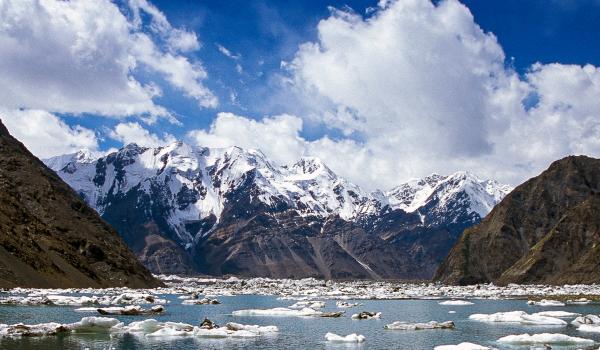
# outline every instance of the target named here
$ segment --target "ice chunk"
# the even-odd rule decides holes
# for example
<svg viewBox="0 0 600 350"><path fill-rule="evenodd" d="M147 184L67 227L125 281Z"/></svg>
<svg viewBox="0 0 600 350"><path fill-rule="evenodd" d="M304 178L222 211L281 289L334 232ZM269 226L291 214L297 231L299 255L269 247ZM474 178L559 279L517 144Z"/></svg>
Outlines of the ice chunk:
<svg viewBox="0 0 600 350"><path fill-rule="evenodd" d="M65 326L69 329L76 333L105 333L120 327L124 324L115 318L97 317L91 316L89 317L83 317L80 321L66 325Z"/></svg>
<svg viewBox="0 0 600 350"><path fill-rule="evenodd" d="M557 325L566 326L567 322L558 318L545 316L533 315L522 315L522 319L521 322L522 324L537 325Z"/></svg>
<svg viewBox="0 0 600 350"><path fill-rule="evenodd" d="M55 335L59 333L69 332L68 328L61 324L57 323L45 323L33 325L27 325L20 323L11 325L3 324L0 325L0 336L5 337L16 337L25 336L29 337Z"/></svg>
<svg viewBox="0 0 600 350"><path fill-rule="evenodd" d="M437 329L455 329L455 324L451 321L442 322L440 323L435 321L431 321L426 323L412 323L397 321L390 324L384 326L385 329L394 330L414 330Z"/></svg>
<svg viewBox="0 0 600 350"><path fill-rule="evenodd" d="M342 336L329 332L325 335L325 340L332 342L356 343L361 343L365 341L367 339L362 335L358 335L355 333L344 336Z"/></svg>
<svg viewBox="0 0 600 350"><path fill-rule="evenodd" d="M237 316L318 316L323 313L310 308L305 308L300 310L296 310L287 308L273 308L271 309L256 309L238 310L233 312L232 315Z"/></svg>
<svg viewBox="0 0 600 350"><path fill-rule="evenodd" d="M561 302L562 301L552 300L543 299L539 301L528 300L530 301L526 302L530 305L540 306L547 307L552 307L565 306L565 303Z"/></svg>
<svg viewBox="0 0 600 350"><path fill-rule="evenodd" d="M515 335L511 335L500 338L498 342L502 343L522 345L533 344L569 345L594 344L593 340L554 333L541 333L531 335L527 334Z"/></svg>
<svg viewBox="0 0 600 350"><path fill-rule="evenodd" d="M591 315L582 316L578 317L570 323L578 328L581 325L587 324L590 325L600 325L600 316L589 314Z"/></svg>
<svg viewBox="0 0 600 350"><path fill-rule="evenodd" d="M514 311L510 312L500 312L492 314L473 314L469 316L469 319L477 321L486 322L501 322L520 323L523 315L527 315L527 313L523 311Z"/></svg>
<svg viewBox="0 0 600 350"><path fill-rule="evenodd" d="M448 301L439 302L439 306L440 305L461 306L472 305L475 303L463 300L446 300Z"/></svg>
<svg viewBox="0 0 600 350"><path fill-rule="evenodd" d="M381 312L372 312L365 311L358 313L351 316L352 319L364 320L373 319L379 319L381 316Z"/></svg>
<svg viewBox="0 0 600 350"><path fill-rule="evenodd" d="M340 308L350 308L360 306L363 304L357 303L349 303L345 301L337 301L336 304L337 307Z"/></svg>
<svg viewBox="0 0 600 350"><path fill-rule="evenodd" d="M492 348L472 343L466 342L465 342L455 345L444 345L437 346L433 349L435 350L492 350Z"/></svg>
<svg viewBox="0 0 600 350"><path fill-rule="evenodd" d="M294 304L290 306L289 307L289 308L296 309L301 309L305 308L318 309L325 307L325 302L321 301L299 301Z"/></svg>
<svg viewBox="0 0 600 350"><path fill-rule="evenodd" d="M249 325L245 325L231 322L226 324L226 328L233 331L237 331L244 330L253 332L261 334L264 333L274 333L278 332L278 327L274 326L267 326Z"/></svg>
<svg viewBox="0 0 600 350"><path fill-rule="evenodd" d="M543 316L559 318L566 318L577 317L581 315L582 314L572 312L562 311L542 311L544 312L540 312L532 314L532 316Z"/></svg>
<svg viewBox="0 0 600 350"><path fill-rule="evenodd" d="M578 327L579 332L580 331L585 332L589 332L600 333L600 325L587 324L583 324Z"/></svg>

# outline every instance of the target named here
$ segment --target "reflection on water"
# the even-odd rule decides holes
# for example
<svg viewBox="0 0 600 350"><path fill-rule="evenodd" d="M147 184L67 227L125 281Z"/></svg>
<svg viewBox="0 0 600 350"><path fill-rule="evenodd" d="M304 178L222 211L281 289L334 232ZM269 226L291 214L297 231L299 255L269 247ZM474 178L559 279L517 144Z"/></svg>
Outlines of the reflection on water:
<svg viewBox="0 0 600 350"><path fill-rule="evenodd" d="M520 310L530 313L553 310L561 310L586 314L600 314L600 305L578 305L552 308L527 305L524 300L474 300L474 306L442 306L435 300L362 300L363 306L346 310L347 314L343 318L259 317L244 316L240 317L232 316L231 312L239 309L283 307L291 305L293 301L283 301L269 296L249 296L221 297L222 305L181 305L181 300L173 296L164 296L170 300L165 314L155 317L158 321L176 321L197 325L206 317L222 325L228 322L279 326L278 335L247 339L201 339L189 337L151 339L141 336L108 334L51 336L40 338L0 339L0 348L34 350L74 349L223 349L402 349L429 350L438 345L471 342L503 349L530 349L530 346L512 347L496 343L497 339L510 334L535 333L561 333L600 341L600 334L578 332L575 327L531 326L515 324L489 324L469 320L468 315L475 313L490 313ZM21 322L29 324L48 322L70 323L92 314L75 312L73 307L38 306L34 307L20 306L0 306L0 322L9 324ZM456 330L393 331L383 329L384 325L394 321L425 322L432 320L439 321L453 320L456 324ZM344 335L354 333L363 334L367 340L362 344L335 344L325 342L324 335L328 332ZM363 310L384 312L380 320L350 320L350 314ZM120 320L126 323L146 318L131 316L118 316ZM325 311L336 311L335 300L327 300ZM561 349L578 349L582 346L572 346ZM457 313L449 313L452 309Z"/></svg>

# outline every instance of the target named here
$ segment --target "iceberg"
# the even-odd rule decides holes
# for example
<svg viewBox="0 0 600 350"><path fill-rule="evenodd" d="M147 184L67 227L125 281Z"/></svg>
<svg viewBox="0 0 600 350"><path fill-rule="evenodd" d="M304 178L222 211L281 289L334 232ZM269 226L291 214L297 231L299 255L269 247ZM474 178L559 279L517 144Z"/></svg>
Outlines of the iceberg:
<svg viewBox="0 0 600 350"><path fill-rule="evenodd" d="M492 314L474 314L469 316L469 319L476 321L495 323L493 322L506 323L518 323L530 325L555 325L566 326L567 322L558 318L538 315L534 314L530 315L523 311L514 311L510 312L500 312Z"/></svg>
<svg viewBox="0 0 600 350"><path fill-rule="evenodd" d="M325 340L332 342L354 343L361 343L365 341L367 339L362 335L358 335L355 333L344 336L342 336L329 332L325 335Z"/></svg>
<svg viewBox="0 0 600 350"><path fill-rule="evenodd" d="M456 306L462 306L473 305L474 303L468 301L462 300L446 300L448 301L443 301L438 303L439 305Z"/></svg>
<svg viewBox="0 0 600 350"><path fill-rule="evenodd" d="M535 334L531 335L527 334L515 335L511 335L500 338L498 342L502 343L519 345L538 344L561 345L592 345L595 343L593 340L554 333L543 333L539 334Z"/></svg>
<svg viewBox="0 0 600 350"><path fill-rule="evenodd" d="M352 319L364 320L373 319L379 319L381 316L381 312L372 312L365 311L358 313L351 316Z"/></svg>
<svg viewBox="0 0 600 350"><path fill-rule="evenodd" d="M526 302L530 305L540 306L545 307L554 307L565 306L565 303L561 302L562 301L552 300L543 299L539 301L528 300L530 301Z"/></svg>
<svg viewBox="0 0 600 350"><path fill-rule="evenodd" d="M384 326L385 329L392 330L414 330L437 329L455 329L455 324L451 321L442 322L440 323L435 321L431 321L426 323L412 323L397 321L390 324Z"/></svg>
<svg viewBox="0 0 600 350"><path fill-rule="evenodd" d="M318 316L323 313L310 308L304 308L300 310L291 309L287 308L273 308L271 309L250 309L233 311L232 315L237 316Z"/></svg>
<svg viewBox="0 0 600 350"><path fill-rule="evenodd" d="M433 349L435 350L492 350L492 348L487 347L472 343L466 342L465 342L455 345L444 345L437 346Z"/></svg>

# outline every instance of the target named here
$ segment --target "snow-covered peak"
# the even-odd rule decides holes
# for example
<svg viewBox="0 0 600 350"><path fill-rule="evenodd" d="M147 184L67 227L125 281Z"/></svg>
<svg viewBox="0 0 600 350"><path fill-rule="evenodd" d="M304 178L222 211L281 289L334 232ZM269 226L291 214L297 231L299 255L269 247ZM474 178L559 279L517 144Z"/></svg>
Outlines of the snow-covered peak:
<svg viewBox="0 0 600 350"><path fill-rule="evenodd" d="M445 176L434 174L421 179L414 179L395 188L386 193L390 204L394 208L402 209L408 212L413 212L435 200L438 207L442 208L447 207L450 203L454 204L459 200L465 201L471 211L476 213L482 218L508 193L513 189L507 185L502 185L495 181L491 180L482 180L472 173L465 171L459 171L451 175ZM467 198L458 199L462 195L466 195Z"/></svg>
<svg viewBox="0 0 600 350"><path fill-rule="evenodd" d="M68 164L72 162L83 163L90 163L97 159L103 155L101 152L95 152L90 150L86 148L87 149L82 149L74 153L66 154L58 156L53 157L43 160L46 165L47 166L55 171L58 171L62 169Z"/></svg>

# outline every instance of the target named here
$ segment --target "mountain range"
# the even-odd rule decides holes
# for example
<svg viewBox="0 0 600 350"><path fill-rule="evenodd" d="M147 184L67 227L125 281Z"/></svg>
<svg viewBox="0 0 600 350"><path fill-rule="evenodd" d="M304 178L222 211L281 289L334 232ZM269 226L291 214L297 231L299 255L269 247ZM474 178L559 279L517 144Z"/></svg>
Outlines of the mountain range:
<svg viewBox="0 0 600 350"><path fill-rule="evenodd" d="M279 166L258 150L235 147L223 148L196 147L178 141L166 146L151 148L130 144L105 156L84 151L43 160L117 231L150 271L162 273L289 277L429 279L464 229L478 223L512 188L490 180L483 180L468 172L459 172L446 176L436 174L404 183L388 191L366 191L337 175L317 158L306 157L291 165Z"/></svg>

